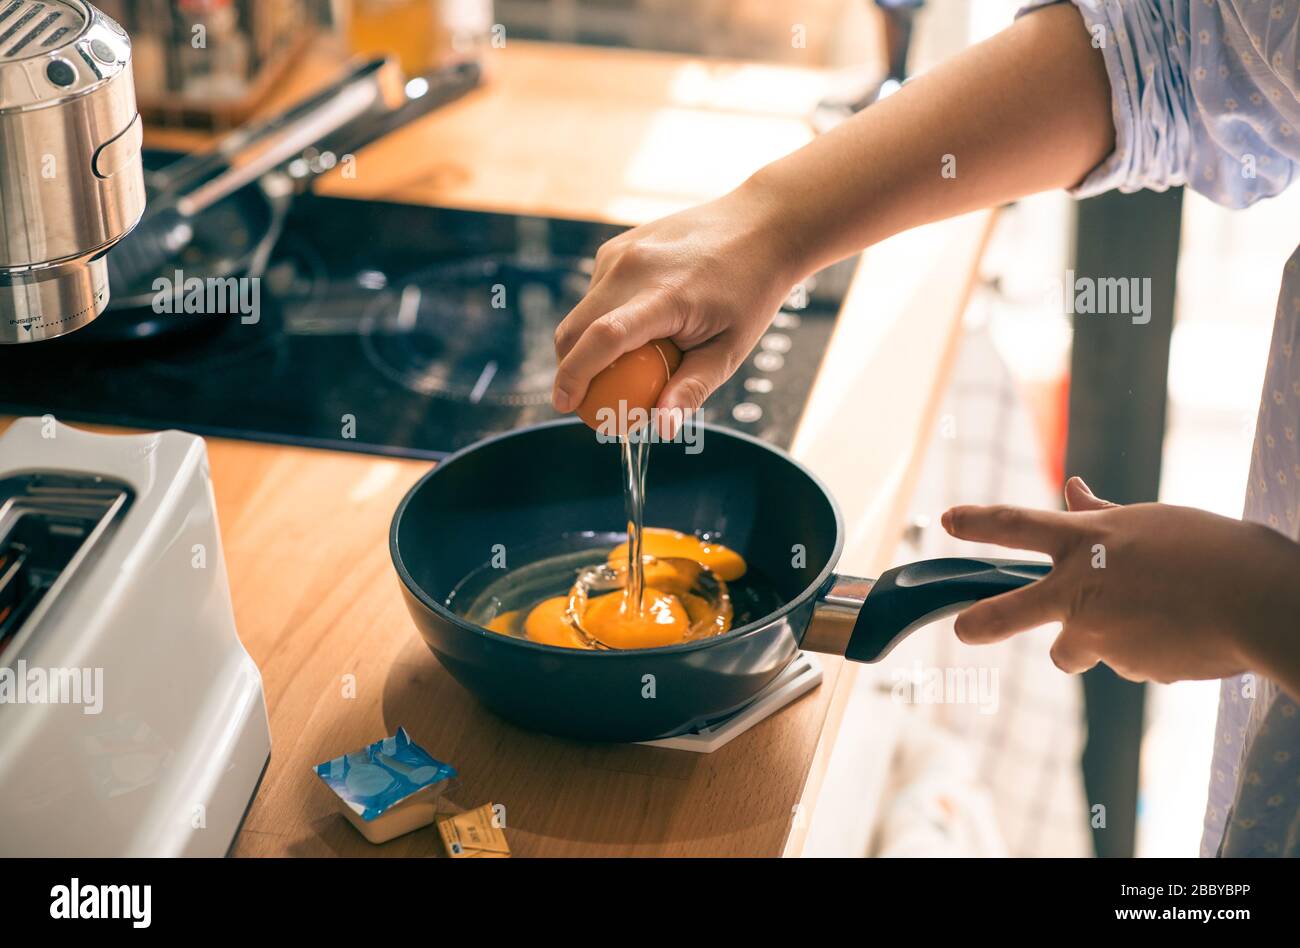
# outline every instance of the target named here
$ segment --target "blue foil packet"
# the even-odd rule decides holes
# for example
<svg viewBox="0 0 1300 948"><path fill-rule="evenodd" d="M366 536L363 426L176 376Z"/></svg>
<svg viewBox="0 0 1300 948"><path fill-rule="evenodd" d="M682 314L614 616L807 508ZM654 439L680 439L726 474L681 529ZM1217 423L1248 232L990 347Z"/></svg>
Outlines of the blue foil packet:
<svg viewBox="0 0 1300 948"><path fill-rule="evenodd" d="M421 790L456 776L457 772L451 765L437 760L411 740L404 727L399 727L395 735L376 742L360 750L317 765L316 773L345 803L365 821L372 821L389 809Z"/></svg>

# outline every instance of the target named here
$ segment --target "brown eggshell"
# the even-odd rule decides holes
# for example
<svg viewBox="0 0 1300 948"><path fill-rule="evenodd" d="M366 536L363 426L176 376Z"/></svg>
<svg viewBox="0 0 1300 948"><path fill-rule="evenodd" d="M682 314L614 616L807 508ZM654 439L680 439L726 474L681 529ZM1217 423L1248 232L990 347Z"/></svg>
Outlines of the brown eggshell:
<svg viewBox="0 0 1300 948"><path fill-rule="evenodd" d="M672 373L680 366L682 354L679 348L668 339L659 339L624 354L595 376L575 413L590 427L599 431L603 420L600 415L602 409L608 409L612 414L610 423L620 425L619 435L626 434L620 429L625 416L620 411L619 401L624 401L626 414L638 409L648 412L657 402Z"/></svg>

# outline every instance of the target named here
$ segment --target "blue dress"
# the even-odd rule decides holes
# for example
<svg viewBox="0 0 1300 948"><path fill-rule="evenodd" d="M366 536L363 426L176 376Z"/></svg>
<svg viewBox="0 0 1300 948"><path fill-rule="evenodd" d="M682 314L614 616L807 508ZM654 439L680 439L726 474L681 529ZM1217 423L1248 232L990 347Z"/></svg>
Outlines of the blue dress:
<svg viewBox="0 0 1300 948"><path fill-rule="evenodd" d="M1114 152L1075 189L1083 197L1114 188L1127 191L1185 185L1223 205L1238 208L1283 191L1300 168L1300 0L1073 0L1103 57L1111 84L1116 141ZM1201 851L1204 856L1300 855L1300 714L1294 701L1273 682L1253 673L1223 681ZM1300 542L1300 352L1300 246L1285 264L1257 425L1243 517ZM1286 632L1300 638L1300 616ZM1057 0L1044 0L1022 10L1022 14Z"/></svg>

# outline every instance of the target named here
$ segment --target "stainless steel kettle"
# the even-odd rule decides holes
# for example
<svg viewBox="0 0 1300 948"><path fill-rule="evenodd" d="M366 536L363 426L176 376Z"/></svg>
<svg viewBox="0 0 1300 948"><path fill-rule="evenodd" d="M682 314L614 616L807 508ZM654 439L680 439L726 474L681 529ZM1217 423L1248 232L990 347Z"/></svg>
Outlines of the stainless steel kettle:
<svg viewBox="0 0 1300 948"><path fill-rule="evenodd" d="M129 37L119 25L84 0L0 0L0 344L38 341L64 335L93 321L109 303L109 289L105 256L139 221L146 203L141 158L142 129L135 98Z"/></svg>

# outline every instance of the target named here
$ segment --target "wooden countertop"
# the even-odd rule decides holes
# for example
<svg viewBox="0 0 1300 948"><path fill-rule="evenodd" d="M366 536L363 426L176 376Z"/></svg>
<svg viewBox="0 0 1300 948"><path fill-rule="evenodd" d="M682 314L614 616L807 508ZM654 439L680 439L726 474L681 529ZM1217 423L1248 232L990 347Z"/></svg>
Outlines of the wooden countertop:
<svg viewBox="0 0 1300 948"><path fill-rule="evenodd" d="M829 85L823 71L752 63L694 59L649 52L511 40L506 49L486 51L484 84L464 98L374 144L357 156L352 179L335 172L317 185L320 194L601 220L630 225L650 220L730 190L758 168L806 143L812 137L806 119ZM315 51L267 106L288 104L324 82L338 67L339 53L327 47ZM206 138L185 132L149 130L146 145L184 149L202 144Z"/></svg>
<svg viewBox="0 0 1300 948"><path fill-rule="evenodd" d="M367 843L341 816L311 766L406 727L417 741L462 772L451 802L467 808L491 801L506 806L509 843L516 855L772 855L798 853L852 677L841 661L826 659L823 685L710 756L638 746L588 745L529 733L491 715L448 676L422 643L407 616L388 555L387 534L393 510L426 463L209 438L211 467L238 629L262 672L273 737L271 762L232 852L237 855L421 855L441 853L436 830L421 830L379 847ZM325 182L330 194L609 219L630 224L720 193L810 136L803 119L826 80L812 70L694 61L672 56L514 43L492 57L488 87L360 154L356 179ZM975 215L898 237L867 254L806 413L794 451L826 480L844 508L849 533L843 567L870 575L888 563L900 531L901 512L944 378L989 217Z"/></svg>

